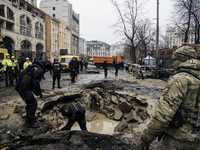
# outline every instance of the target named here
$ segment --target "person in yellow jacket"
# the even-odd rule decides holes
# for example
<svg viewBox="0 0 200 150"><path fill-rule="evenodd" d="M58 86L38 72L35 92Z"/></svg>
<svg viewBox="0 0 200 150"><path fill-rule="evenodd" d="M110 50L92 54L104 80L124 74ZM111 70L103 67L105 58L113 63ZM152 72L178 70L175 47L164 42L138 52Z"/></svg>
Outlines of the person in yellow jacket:
<svg viewBox="0 0 200 150"><path fill-rule="evenodd" d="M3 63L4 68L3 66L3 70L5 74L5 79L6 87L10 86L8 84L8 77L9 79L11 87L13 84L13 75L12 62L10 58L10 54L6 54L6 58L4 59L2 65Z"/></svg>
<svg viewBox="0 0 200 150"><path fill-rule="evenodd" d="M29 60L28 56L26 59L26 61L23 66L24 71L28 66L32 64Z"/></svg>
<svg viewBox="0 0 200 150"><path fill-rule="evenodd" d="M19 67L19 63L17 59L16 60L14 56L11 57L11 58L13 65L12 64L13 72L13 77L15 77L16 81L16 85L18 80Z"/></svg>

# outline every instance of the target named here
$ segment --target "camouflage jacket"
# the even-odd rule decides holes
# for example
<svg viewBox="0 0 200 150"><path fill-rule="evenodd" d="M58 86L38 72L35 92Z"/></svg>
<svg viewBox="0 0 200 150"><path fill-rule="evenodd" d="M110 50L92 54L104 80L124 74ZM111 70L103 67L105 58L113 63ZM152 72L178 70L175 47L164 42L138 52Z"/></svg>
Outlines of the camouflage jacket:
<svg viewBox="0 0 200 150"><path fill-rule="evenodd" d="M176 112L180 105L183 109L191 109L195 107L196 103L196 99L199 87L200 87L200 80L188 73L184 72L181 72L176 74L169 78L168 83L165 88L159 101L159 103L155 110L154 116L153 117L151 121L146 128L142 133L142 139L146 141L147 142L151 142L163 132L175 138L183 141L198 142L200 141L200 128L196 128L192 125L185 123L180 127L175 129L175 128L170 127L169 124L173 118ZM180 64L177 69L178 70L181 68L186 68L191 69L199 73L200 73L200 61L196 59L192 59Z"/></svg>

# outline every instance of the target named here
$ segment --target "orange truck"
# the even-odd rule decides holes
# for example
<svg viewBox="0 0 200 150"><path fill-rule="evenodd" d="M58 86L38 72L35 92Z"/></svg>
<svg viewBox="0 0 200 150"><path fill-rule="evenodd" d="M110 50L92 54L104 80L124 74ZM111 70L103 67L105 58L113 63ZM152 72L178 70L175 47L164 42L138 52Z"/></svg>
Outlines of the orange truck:
<svg viewBox="0 0 200 150"><path fill-rule="evenodd" d="M93 57L93 61L94 65L98 68L103 67L103 63L106 58L108 62L108 64L110 67L114 65L113 64L114 59L116 59L118 64L119 64L120 67L124 67L124 57L121 55L117 55L119 56L107 57L99 57L95 56Z"/></svg>

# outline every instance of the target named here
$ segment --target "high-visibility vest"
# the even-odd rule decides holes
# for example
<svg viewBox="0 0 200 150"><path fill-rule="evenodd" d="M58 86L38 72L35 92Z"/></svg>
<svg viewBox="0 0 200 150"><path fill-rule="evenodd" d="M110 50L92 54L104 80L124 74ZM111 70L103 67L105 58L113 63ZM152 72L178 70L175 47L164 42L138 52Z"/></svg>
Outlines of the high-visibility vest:
<svg viewBox="0 0 200 150"><path fill-rule="evenodd" d="M2 70L6 71L7 67L12 67L12 63L11 59L4 59L2 65L3 63L4 68L3 66L4 69Z"/></svg>
<svg viewBox="0 0 200 150"><path fill-rule="evenodd" d="M23 69L25 69L30 65L33 63L29 62L26 61L23 66Z"/></svg>

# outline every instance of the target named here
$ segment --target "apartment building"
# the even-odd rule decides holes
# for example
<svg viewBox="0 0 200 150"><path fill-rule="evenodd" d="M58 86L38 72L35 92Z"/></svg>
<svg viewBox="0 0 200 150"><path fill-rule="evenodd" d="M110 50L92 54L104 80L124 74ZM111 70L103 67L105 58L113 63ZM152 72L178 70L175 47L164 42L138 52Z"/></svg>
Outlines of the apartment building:
<svg viewBox="0 0 200 150"><path fill-rule="evenodd" d="M30 0L31 1L19 0L1 0L0 7L0 28L1 28L5 46L10 54L15 56L17 58L22 55L26 57L29 57L31 61L32 60L37 57L41 57L45 58L46 49L45 46L45 13L37 8L36 5L36 1Z"/></svg>
<svg viewBox="0 0 200 150"><path fill-rule="evenodd" d="M70 31L69 26L68 28L64 20L58 19L60 21L59 34L59 49L62 50L63 50L63 49L67 51L68 55L69 54L71 50L70 49Z"/></svg>
<svg viewBox="0 0 200 150"><path fill-rule="evenodd" d="M84 38L79 38L79 54L87 55L87 43Z"/></svg>
<svg viewBox="0 0 200 150"><path fill-rule="evenodd" d="M72 9L72 5L66 0L61 1L57 0L42 0L40 3L40 9L41 9L52 17L54 18L58 18L62 20L66 23L67 28L69 28L70 34L70 39L69 43L70 43L69 53L77 55L79 54L79 14L75 13Z"/></svg>
<svg viewBox="0 0 200 150"><path fill-rule="evenodd" d="M183 45L185 37L185 35L183 31L179 29L175 28L168 28L166 31L166 47L171 48L173 48L173 46L178 46L178 47L182 45ZM195 42L195 31L191 29L189 32L188 41L189 44L194 44Z"/></svg>
<svg viewBox="0 0 200 150"><path fill-rule="evenodd" d="M104 42L100 41L93 40L95 41L87 41L87 55L93 57L93 56L106 57L110 57L110 45Z"/></svg>

